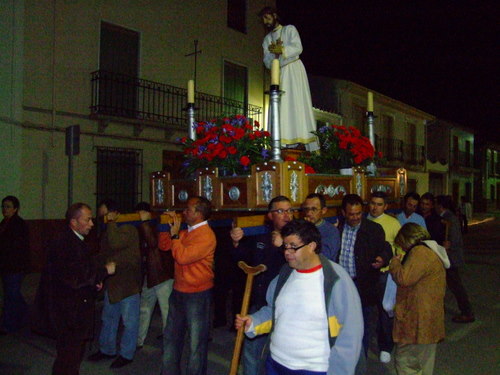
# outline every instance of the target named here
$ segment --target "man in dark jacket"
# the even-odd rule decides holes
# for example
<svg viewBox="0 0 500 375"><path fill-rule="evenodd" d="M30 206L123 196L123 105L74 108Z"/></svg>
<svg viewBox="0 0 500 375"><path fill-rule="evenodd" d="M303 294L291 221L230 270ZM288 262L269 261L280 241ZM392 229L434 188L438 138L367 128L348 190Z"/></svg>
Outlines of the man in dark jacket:
<svg viewBox="0 0 500 375"><path fill-rule="evenodd" d="M271 200L268 206L268 211L267 218L270 222L269 232L267 233L245 237L242 228L236 227L232 229L230 234L233 242L233 256L236 261L243 260L251 266L256 266L260 264L265 264L268 270L256 276L253 283L252 292L250 303L249 313L255 312L267 304L266 299L266 294L269 284L278 273L281 267L285 262L285 258L281 247L282 241L280 231L287 223L293 220L293 211L290 200L284 196L277 196ZM244 375L258 375L260 355L267 340L266 334L252 339L246 338L243 351L243 360Z"/></svg>
<svg viewBox="0 0 500 375"><path fill-rule="evenodd" d="M97 290L102 289L102 283L106 276L114 274L115 270L115 262L109 262L100 267L95 267L91 261L90 250L83 240L84 236L88 234L93 225L90 207L83 203L75 203L66 211L66 218L68 225L64 232L50 244L47 269L49 274L50 284L50 292L53 304L54 321L56 325L56 343L57 353L52 371L52 375L78 375L85 348L85 342L92 338L94 317L95 298Z"/></svg>
<svg viewBox="0 0 500 375"><path fill-rule="evenodd" d="M357 288L361 299L365 329L364 331L363 344L366 355L368 351L370 314L379 297L377 293L377 285L380 275L380 268L387 265L392 255L392 251L389 243L385 241L385 234L382 226L363 217L363 201L357 194L347 194L342 201L342 212L345 218L345 223L341 229L341 249L339 259L339 263L349 274L353 280Z"/></svg>
<svg viewBox="0 0 500 375"><path fill-rule="evenodd" d="M418 213L425 219L426 225L428 231L431 236L431 239L439 243L437 244L442 244L445 238L445 225L441 216L437 214L434 207L435 203L435 198L429 191L421 196Z"/></svg>
<svg viewBox="0 0 500 375"><path fill-rule="evenodd" d="M2 213L4 217L0 224L0 274L2 281L4 291L3 298L3 309L0 322L0 334L16 331L22 327L28 310L28 307L21 292L21 286L25 274L29 269L30 259L29 238L28 227L25 221L19 216L20 202L15 196L6 196L2 201Z"/></svg>

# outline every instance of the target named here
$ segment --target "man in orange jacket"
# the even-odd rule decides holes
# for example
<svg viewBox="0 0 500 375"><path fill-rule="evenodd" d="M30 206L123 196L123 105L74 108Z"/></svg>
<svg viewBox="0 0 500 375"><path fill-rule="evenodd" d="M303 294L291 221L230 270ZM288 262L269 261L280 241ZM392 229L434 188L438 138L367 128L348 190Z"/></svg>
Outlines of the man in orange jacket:
<svg viewBox="0 0 500 375"><path fill-rule="evenodd" d="M203 197L193 197L188 200L187 205L183 212L183 217L188 229L180 231L180 221L173 211L168 213L174 219L170 231L172 242L172 254L175 261L174 281L173 290L169 300L169 312L164 333L164 343L162 375L181 375L180 362L184 344L184 336L187 330L190 345L188 352L186 375L205 375L207 370L207 363L210 309L214 276L213 267L216 238L214 233L207 223L211 210L210 201Z"/></svg>

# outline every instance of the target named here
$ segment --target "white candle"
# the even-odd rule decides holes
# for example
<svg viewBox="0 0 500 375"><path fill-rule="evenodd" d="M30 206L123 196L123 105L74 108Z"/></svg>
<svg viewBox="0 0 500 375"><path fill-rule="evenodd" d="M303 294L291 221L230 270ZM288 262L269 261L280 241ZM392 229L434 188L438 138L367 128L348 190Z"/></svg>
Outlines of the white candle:
<svg viewBox="0 0 500 375"><path fill-rule="evenodd" d="M188 83L188 103L194 103L195 94L194 89L194 80L189 80Z"/></svg>
<svg viewBox="0 0 500 375"><path fill-rule="evenodd" d="M271 85L279 85L280 83L280 66L279 61L278 59L274 59L272 62L271 73Z"/></svg>
<svg viewBox="0 0 500 375"><path fill-rule="evenodd" d="M369 112L373 112L373 93L370 91L369 90L367 97L367 103L368 101L367 107L367 111Z"/></svg>

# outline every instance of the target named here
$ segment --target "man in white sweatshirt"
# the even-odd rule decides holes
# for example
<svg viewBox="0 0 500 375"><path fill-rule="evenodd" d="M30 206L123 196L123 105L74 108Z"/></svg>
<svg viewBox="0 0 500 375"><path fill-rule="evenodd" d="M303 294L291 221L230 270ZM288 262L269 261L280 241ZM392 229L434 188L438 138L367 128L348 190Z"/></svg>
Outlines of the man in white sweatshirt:
<svg viewBox="0 0 500 375"><path fill-rule="evenodd" d="M350 277L342 267L321 255L321 235L314 224L301 220L289 222L281 231L285 258L287 262L282 268L279 275L271 282L267 294L268 304L252 315L242 316L237 315L235 325L237 329L244 325L248 337L270 332L270 345L265 346L270 352L263 352L262 359L267 374L278 374L291 370L302 370L304 374L354 374L361 354L363 331L363 320L360 299L356 288Z"/></svg>

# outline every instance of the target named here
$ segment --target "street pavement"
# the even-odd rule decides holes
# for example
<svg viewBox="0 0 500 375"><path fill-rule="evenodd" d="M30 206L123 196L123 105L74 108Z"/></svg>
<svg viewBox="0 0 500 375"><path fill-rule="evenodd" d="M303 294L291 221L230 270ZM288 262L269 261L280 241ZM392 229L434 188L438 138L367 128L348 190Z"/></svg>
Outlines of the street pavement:
<svg viewBox="0 0 500 375"><path fill-rule="evenodd" d="M445 300L446 320L446 340L438 345L434 375L500 375L500 350L499 346L500 328L499 268L500 262L500 215L481 215L473 220L468 233L464 238L466 246L466 257L467 265L463 271L463 279L476 313L476 322L469 324L457 324L451 322L451 317L459 312L452 294L447 293ZM15 334L0 336L0 375L49 375L55 355L55 346L53 340L32 334L27 328ZM156 338L161 332L161 317L156 310L148 337L143 348L136 353L134 360L130 365L116 370L109 369L110 360L96 363L83 361L80 375L106 375L110 374L137 375L158 375L160 371L161 355L161 341ZM227 327L213 329L209 350L208 375L228 375L235 335ZM386 365L378 362L378 350L373 339L369 355L367 375L396 375L392 362ZM30 305L33 301L40 274L29 274L23 285L23 292ZM95 341L87 351L86 356L97 349ZM100 303L97 310L103 307Z"/></svg>

